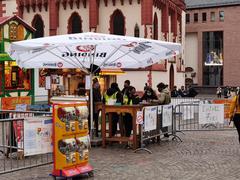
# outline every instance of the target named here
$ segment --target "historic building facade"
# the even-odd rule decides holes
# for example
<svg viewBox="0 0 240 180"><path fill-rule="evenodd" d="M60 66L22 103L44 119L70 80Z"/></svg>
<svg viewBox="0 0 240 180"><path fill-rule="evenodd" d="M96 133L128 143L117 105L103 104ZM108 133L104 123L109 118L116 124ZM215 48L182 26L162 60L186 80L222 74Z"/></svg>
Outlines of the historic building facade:
<svg viewBox="0 0 240 180"><path fill-rule="evenodd" d="M183 46L183 51L182 55L162 62L147 69L134 71L127 71L127 75L118 77L118 81L121 87L125 78L130 79L132 83L138 90L142 90L145 82L152 84L155 89L157 83L161 81L166 83L171 86L176 85L180 86L184 84L185 77L184 73L185 67L184 68L185 24L185 4L183 0L17 0L17 9L18 15L33 26L36 30L35 37L40 37L52 35L56 35L70 33L76 33L92 31L93 32L106 33L148 38L181 43Z"/></svg>
<svg viewBox="0 0 240 180"><path fill-rule="evenodd" d="M186 0L187 11L186 12L186 69L187 83L193 83L203 87L231 86L240 86L240 80L237 75L240 67L240 63L239 58L240 54L239 47L240 38L239 34L240 24L239 25L240 19L239 15L240 9L240 0L214 0L210 1L204 0L198 1L190 0Z"/></svg>

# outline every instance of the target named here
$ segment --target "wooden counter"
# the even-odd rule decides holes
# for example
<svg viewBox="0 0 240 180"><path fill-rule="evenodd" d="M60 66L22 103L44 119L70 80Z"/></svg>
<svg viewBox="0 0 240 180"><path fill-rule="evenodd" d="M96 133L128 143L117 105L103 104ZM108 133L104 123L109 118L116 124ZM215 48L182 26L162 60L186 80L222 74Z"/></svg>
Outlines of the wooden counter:
<svg viewBox="0 0 240 180"><path fill-rule="evenodd" d="M141 105L105 105L100 103L96 105L96 109L100 110L101 108L102 112L102 146L105 147L106 147L106 143L107 141L112 142L110 141L126 142L131 141L133 144L133 149L136 149L137 147L137 132L136 117L137 111L142 111L140 110L144 107ZM111 135L108 136L110 137L106 137L106 114L109 113L113 113L111 112L115 112L119 114L124 113L130 113L133 119L132 123L133 127L133 138L131 139L128 138L130 137L111 137ZM109 123L109 127L110 125L109 129L111 129L111 123ZM108 133L111 134L111 132Z"/></svg>

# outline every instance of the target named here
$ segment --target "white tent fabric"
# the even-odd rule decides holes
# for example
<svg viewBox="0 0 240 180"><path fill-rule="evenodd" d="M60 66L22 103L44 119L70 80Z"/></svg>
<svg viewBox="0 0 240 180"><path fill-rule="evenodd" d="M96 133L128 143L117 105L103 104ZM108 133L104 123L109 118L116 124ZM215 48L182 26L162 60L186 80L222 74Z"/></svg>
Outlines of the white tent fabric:
<svg viewBox="0 0 240 180"><path fill-rule="evenodd" d="M15 42L11 44L10 52L10 56L15 59L20 67L29 68L80 68L85 69L89 68L91 63L97 65L101 68L141 68L149 66L158 62L163 59L167 59L177 55L181 52L181 45L177 43L166 42L154 40L139 38L123 36L96 33L88 32L90 33L69 34L65 35L53 36L41 38Z"/></svg>

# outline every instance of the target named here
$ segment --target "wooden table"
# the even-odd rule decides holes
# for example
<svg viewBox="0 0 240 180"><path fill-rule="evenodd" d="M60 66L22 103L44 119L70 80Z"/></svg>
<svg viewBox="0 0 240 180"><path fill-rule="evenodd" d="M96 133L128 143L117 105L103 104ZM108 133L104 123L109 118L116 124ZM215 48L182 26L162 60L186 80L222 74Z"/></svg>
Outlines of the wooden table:
<svg viewBox="0 0 240 180"><path fill-rule="evenodd" d="M106 141L110 141L126 142L131 141L133 144L133 149L136 149L137 147L137 132L136 117L137 111L139 111L141 110L143 106L141 105L105 105L101 104L100 106L98 103L97 108L98 109L102 109L102 146L105 147L106 147ZM106 115L107 113L111 113L113 112L117 112L118 114L125 113L130 113L132 117L133 135L133 139L129 139L129 137L111 137L111 135L108 137L106 137ZM110 119L109 123L111 121ZM111 132L108 133L111 134Z"/></svg>

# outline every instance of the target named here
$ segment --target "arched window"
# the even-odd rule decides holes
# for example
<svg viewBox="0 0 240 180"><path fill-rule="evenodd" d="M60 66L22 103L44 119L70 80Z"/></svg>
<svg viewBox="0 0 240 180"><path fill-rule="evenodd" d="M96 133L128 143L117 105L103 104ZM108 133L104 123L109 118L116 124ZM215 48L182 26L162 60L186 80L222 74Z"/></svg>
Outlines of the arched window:
<svg viewBox="0 0 240 180"><path fill-rule="evenodd" d="M121 11L119 10L115 10L111 17L111 25L110 23L111 34L121 35L125 35L125 19Z"/></svg>
<svg viewBox="0 0 240 180"><path fill-rule="evenodd" d="M158 40L158 18L156 12L154 15L153 29L153 39Z"/></svg>
<svg viewBox="0 0 240 180"><path fill-rule="evenodd" d="M18 27L17 32L18 30L17 35L17 39L20 40L24 40L24 29L23 25L19 24Z"/></svg>
<svg viewBox="0 0 240 180"><path fill-rule="evenodd" d="M33 21L32 20L32 25L36 30L33 35L34 38L39 38L44 36L44 23L41 16L39 15L35 15Z"/></svg>
<svg viewBox="0 0 240 180"><path fill-rule="evenodd" d="M17 39L17 24L14 22L12 22L9 26L9 37L11 41L16 41Z"/></svg>
<svg viewBox="0 0 240 180"><path fill-rule="evenodd" d="M78 13L74 12L71 16L68 21L68 32L69 34L74 33L81 33L82 31L82 22L81 18Z"/></svg>
<svg viewBox="0 0 240 180"><path fill-rule="evenodd" d="M140 37L140 32L138 24L136 24L134 30L134 37Z"/></svg>

